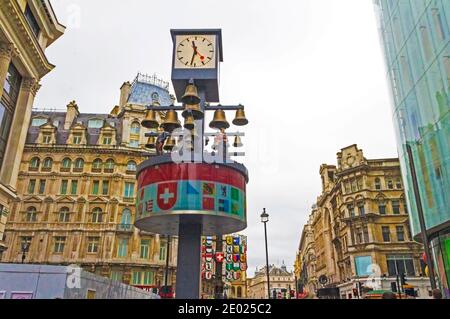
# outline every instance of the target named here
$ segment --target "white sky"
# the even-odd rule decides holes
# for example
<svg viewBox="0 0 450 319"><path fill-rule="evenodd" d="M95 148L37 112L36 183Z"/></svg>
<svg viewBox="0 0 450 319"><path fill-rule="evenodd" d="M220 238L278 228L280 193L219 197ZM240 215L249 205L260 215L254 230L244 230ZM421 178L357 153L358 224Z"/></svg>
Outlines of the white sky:
<svg viewBox="0 0 450 319"><path fill-rule="evenodd" d="M170 77L172 46L169 30L173 28L221 28L223 33L224 61L221 67L221 104L243 103L251 124L244 130L247 135L243 140L247 156L244 161L250 171L250 182L248 186L248 229L244 232L249 238L249 274L253 274L255 267L265 265L264 238L263 227L258 218L264 206L270 215L268 227L270 263L280 264L284 260L288 267L292 268L303 225L306 221L311 207L321 190L319 168L322 163L336 164L336 154L342 147L357 143L368 158L397 157L384 67L373 7L371 0L297 0L287 1L238 0L216 1L178 0L167 1L121 0L53 0L52 4L61 23L67 26L66 33L46 51L50 60L57 68L42 80L43 85L35 101L35 107L64 109L69 101L75 99L82 112L108 113L119 101L119 88L124 81L133 80L138 71L159 76L168 81Z"/></svg>

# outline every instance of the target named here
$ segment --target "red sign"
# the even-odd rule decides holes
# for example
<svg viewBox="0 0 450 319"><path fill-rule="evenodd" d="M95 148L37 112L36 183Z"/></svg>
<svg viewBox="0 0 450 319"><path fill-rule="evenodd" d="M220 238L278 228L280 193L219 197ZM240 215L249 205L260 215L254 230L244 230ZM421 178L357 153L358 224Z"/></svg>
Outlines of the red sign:
<svg viewBox="0 0 450 319"><path fill-rule="evenodd" d="M169 210L175 206L177 199L177 183L175 182L170 182L168 183L162 183L158 185L157 199L157 203L160 209L163 210Z"/></svg>
<svg viewBox="0 0 450 319"><path fill-rule="evenodd" d="M222 252L218 252L220 253L216 253L215 256L216 262L221 263L223 262L224 258L224 253Z"/></svg>

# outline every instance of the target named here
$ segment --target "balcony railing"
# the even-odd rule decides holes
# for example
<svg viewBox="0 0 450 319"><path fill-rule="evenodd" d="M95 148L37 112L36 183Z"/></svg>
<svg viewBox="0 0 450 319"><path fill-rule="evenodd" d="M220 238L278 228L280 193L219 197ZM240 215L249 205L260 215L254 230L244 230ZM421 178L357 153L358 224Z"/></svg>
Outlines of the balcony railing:
<svg viewBox="0 0 450 319"><path fill-rule="evenodd" d="M135 227L131 224L117 224L116 229L117 231L124 232L133 232L134 228Z"/></svg>

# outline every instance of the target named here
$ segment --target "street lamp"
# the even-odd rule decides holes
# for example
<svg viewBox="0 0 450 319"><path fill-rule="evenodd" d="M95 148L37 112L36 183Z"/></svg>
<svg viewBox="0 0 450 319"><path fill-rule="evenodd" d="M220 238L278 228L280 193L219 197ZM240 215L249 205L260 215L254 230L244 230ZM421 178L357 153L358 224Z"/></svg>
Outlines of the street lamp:
<svg viewBox="0 0 450 319"><path fill-rule="evenodd" d="M267 227L266 225L269 219L269 215L266 213L266 209L264 208L263 207L263 212L260 217L261 217L261 221L264 225L265 239L266 259L266 270L268 289L268 299L270 299L270 284L269 269L268 252L267 233Z"/></svg>

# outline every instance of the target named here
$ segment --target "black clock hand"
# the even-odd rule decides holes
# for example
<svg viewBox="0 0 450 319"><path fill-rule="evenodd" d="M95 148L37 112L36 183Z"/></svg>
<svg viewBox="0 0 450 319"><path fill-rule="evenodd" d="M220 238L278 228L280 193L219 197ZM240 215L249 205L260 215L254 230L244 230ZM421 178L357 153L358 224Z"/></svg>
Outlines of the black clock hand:
<svg viewBox="0 0 450 319"><path fill-rule="evenodd" d="M195 43L196 42L192 41L192 45L194 50L193 55L191 61L190 65L191 64L192 65L196 55L197 55L197 46L196 48Z"/></svg>

